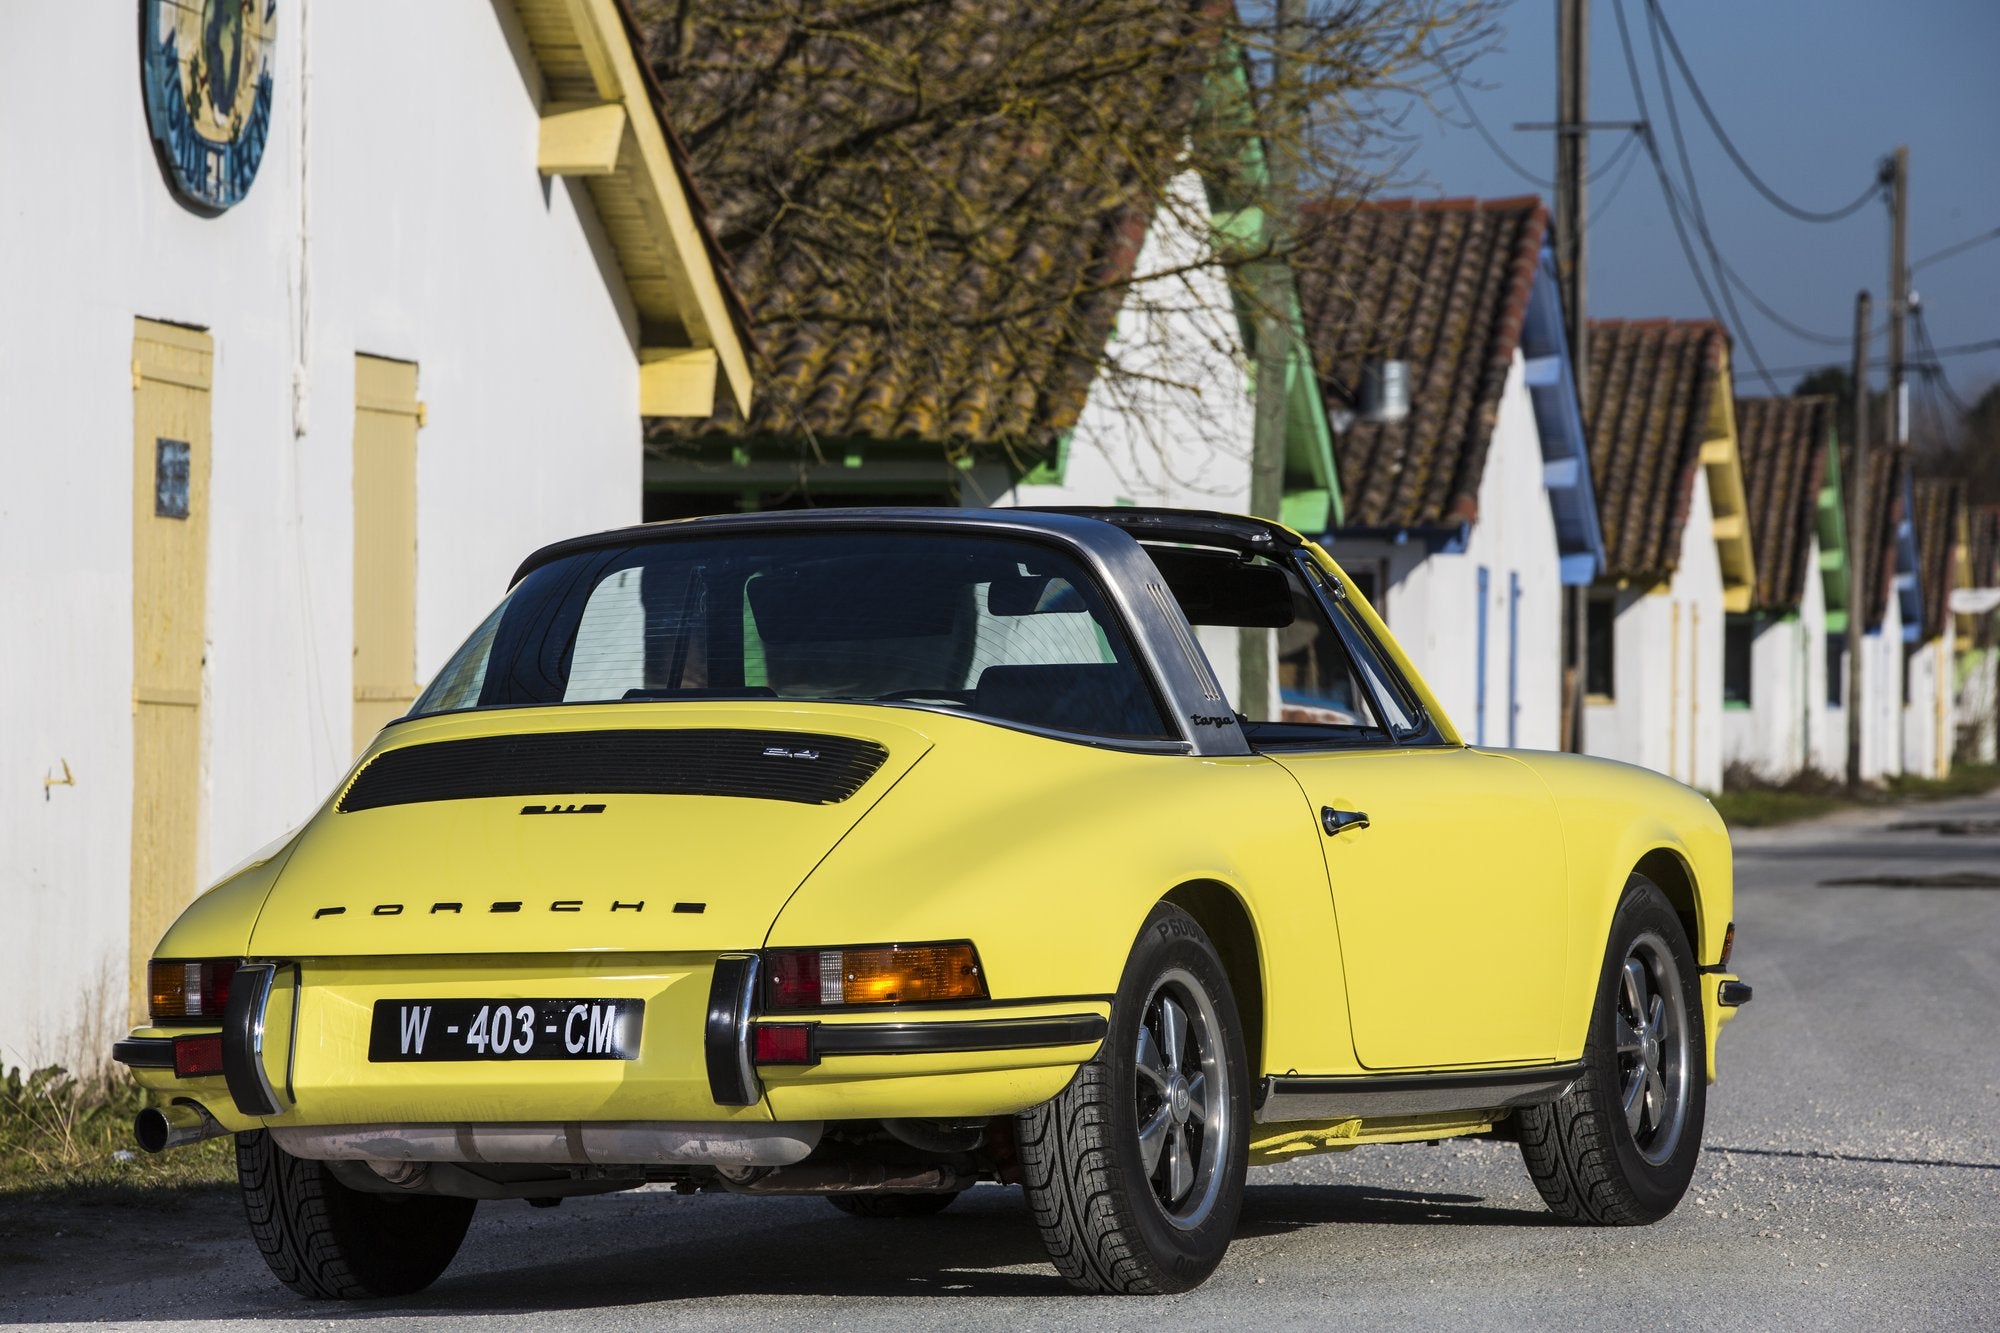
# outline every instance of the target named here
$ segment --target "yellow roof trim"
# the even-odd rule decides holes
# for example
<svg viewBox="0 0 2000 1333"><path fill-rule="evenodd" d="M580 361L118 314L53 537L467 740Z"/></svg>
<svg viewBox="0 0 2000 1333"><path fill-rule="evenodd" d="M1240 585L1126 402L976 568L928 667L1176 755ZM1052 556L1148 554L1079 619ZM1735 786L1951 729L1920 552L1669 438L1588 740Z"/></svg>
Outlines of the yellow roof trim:
<svg viewBox="0 0 2000 1333"><path fill-rule="evenodd" d="M1747 498L1733 406L1733 382L1726 363L1719 372L1707 415L1706 436L1699 452L1708 485L1714 534L1721 570L1725 610L1745 613L1753 606L1757 579Z"/></svg>
<svg viewBox="0 0 2000 1333"><path fill-rule="evenodd" d="M583 107L620 106L624 113L613 170L581 175L624 275L640 323L638 352L679 348L712 350L739 411L748 416L751 396L748 350L733 318L725 288L651 96L646 76L625 27L618 0L511 0L544 78L545 112L560 113ZM604 119L571 122L590 129L593 148L602 151ZM712 405L690 415L708 416ZM577 166L602 166L585 158Z"/></svg>

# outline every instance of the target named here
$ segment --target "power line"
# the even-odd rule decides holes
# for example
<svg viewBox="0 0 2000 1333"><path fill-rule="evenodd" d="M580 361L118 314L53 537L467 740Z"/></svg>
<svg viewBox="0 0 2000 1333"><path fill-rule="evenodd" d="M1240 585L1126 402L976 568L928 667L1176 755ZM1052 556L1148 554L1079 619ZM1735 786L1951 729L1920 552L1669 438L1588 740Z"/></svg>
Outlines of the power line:
<svg viewBox="0 0 2000 1333"><path fill-rule="evenodd" d="M2000 351L2000 338L1930 349L1925 360L1908 362L1909 368L1929 373L1941 371L1943 360L1951 357ZM1846 369L1833 361L1772 368L1771 374L1778 376L1803 375L1827 369ZM1886 357L1869 361L1870 369L1887 367Z"/></svg>
<svg viewBox="0 0 2000 1333"><path fill-rule="evenodd" d="M1693 248L1681 215L1683 204L1649 127L1646 133L1646 145L1681 246L1713 318L1726 328L1732 329L1770 392L1780 392L1775 380L1765 366L1734 307L1726 285L1721 284L1723 301L1735 319L1725 320ZM1650 127L1652 123L1621 0L1614 0L1613 11L1619 30L1621 46L1641 118ZM1680 138L1669 86L1663 83L1670 121L1685 165L1685 147ZM1700 222L1698 202L1691 211L1712 258L1716 258L1713 241Z"/></svg>
<svg viewBox="0 0 2000 1333"><path fill-rule="evenodd" d="M1623 172L1612 184L1601 201L1591 213L1586 223L1587 227L1595 227L1612 205L1631 176L1636 165L1641 159L1639 155L1629 155L1626 161ZM1636 132L1631 138L1625 141L1621 147L1627 146L1639 136Z"/></svg>
<svg viewBox="0 0 2000 1333"><path fill-rule="evenodd" d="M1993 229L1946 248L1914 262L1910 266L1911 273L1928 265L1956 255L1991 240L2000 239L2000 226Z"/></svg>
<svg viewBox="0 0 2000 1333"><path fill-rule="evenodd" d="M1881 192L1881 181L1876 180L1855 200L1837 209L1821 211L1802 208L1787 201L1758 176L1731 140L1702 91L1657 1L1646 0L1649 13L1662 32L1685 81L1705 119L1732 162L1750 183L1773 205L1791 216L1810 222L1836 222L1853 215Z"/></svg>
<svg viewBox="0 0 2000 1333"><path fill-rule="evenodd" d="M1438 56L1438 63L1443 67L1456 99L1471 126L1503 164L1519 176L1540 188L1552 192L1557 188L1556 183L1531 171L1510 155L1488 128L1471 103L1455 70L1448 61ZM1587 182L1593 184L1611 172L1635 135L1634 131L1615 148L1600 167L1588 175Z"/></svg>
<svg viewBox="0 0 2000 1333"><path fill-rule="evenodd" d="M1917 350L1931 362L1925 376L1944 396L1961 417L1970 415L1970 409L1957 394L1943 374L1938 352L1929 331L1923 307L1919 304L1912 312L1913 332Z"/></svg>

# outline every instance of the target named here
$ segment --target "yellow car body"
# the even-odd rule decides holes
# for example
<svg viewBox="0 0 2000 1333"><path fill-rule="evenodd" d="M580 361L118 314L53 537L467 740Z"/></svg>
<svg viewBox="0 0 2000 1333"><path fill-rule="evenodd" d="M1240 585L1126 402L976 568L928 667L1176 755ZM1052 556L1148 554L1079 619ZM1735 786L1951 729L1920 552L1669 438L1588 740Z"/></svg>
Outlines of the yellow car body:
<svg viewBox="0 0 2000 1333"><path fill-rule="evenodd" d="M1216 943L1242 1016L1256 1108L1250 1159L1494 1128L1523 1091L1554 1087L1583 1059L1613 914L1634 872L1647 874L1675 905L1698 965L1709 1080L1726 994L1732 887L1728 833L1705 797L1653 773L1602 760L1466 746L1372 609L1350 588L1345 596L1408 682L1431 726L1430 744L1280 753L1208 754L1095 746L936 709L794 699L628 702L446 712L389 725L300 832L192 903L157 946L160 960L234 959L270 963L268 996L238 1034L214 1019L139 1028L119 1049L179 1129L324 1133L381 1125L709 1126L719 1138L758 1126L920 1119L960 1123L1023 1112L1058 1095L1098 1051L1136 934L1163 899L1181 905ZM555 792L552 815L525 819L519 794L343 809L343 797L388 756L438 743L650 730L839 736L879 746L884 760L848 799L814 805L725 795ZM713 1019L719 960L783 950L918 941L972 941L987 994L984 1000L734 1015L747 1051L762 1024L811 1021L818 1060L737 1068L754 1096L719 1097ZM530 1002L577 996L645 1002L636 1059L590 1061L371 1062L370 1017L378 1002L492 998ZM226 1073L178 1077L164 1053L174 1041L213 1033L235 1043L237 1065ZM1337 588L1347 581L1329 552L1305 541L1297 549ZM1366 809L1365 826L1333 834L1320 812Z"/></svg>

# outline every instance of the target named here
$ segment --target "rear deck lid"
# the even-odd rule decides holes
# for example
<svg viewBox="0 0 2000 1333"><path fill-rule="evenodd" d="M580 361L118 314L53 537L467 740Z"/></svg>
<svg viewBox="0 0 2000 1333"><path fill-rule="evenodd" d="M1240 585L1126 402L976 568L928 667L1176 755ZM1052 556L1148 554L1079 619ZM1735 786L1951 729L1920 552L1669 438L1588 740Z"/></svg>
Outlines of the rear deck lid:
<svg viewBox="0 0 2000 1333"><path fill-rule="evenodd" d="M820 861L932 743L927 735L881 708L754 703L724 707L630 704L439 716L392 727L304 833L251 934L252 952L270 957L603 951L712 951L758 947L788 897Z"/></svg>

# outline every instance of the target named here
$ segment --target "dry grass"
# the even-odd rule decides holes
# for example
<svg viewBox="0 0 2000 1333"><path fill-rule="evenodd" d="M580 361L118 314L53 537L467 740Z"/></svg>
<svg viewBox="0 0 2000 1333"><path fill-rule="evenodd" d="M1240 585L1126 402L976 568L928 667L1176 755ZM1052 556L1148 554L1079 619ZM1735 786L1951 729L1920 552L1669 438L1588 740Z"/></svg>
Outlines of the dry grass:
<svg viewBox="0 0 2000 1333"><path fill-rule="evenodd" d="M131 1132L133 1118L146 1104L146 1093L122 1073L81 1080L58 1065L27 1073L12 1067L0 1080L0 1200L23 1195L57 1193L69 1197L108 1197L230 1182L235 1178L230 1140L227 1136L157 1155L138 1151Z"/></svg>
<svg viewBox="0 0 2000 1333"><path fill-rule="evenodd" d="M1819 817L1844 809L1973 796L2000 788L2000 765L1960 764L1946 779L1928 779L1906 776L1892 778L1882 785L1853 789L1817 773L1804 773L1783 783L1768 783L1733 767L1725 778L1725 791L1713 799L1717 809L1732 828L1765 827Z"/></svg>

